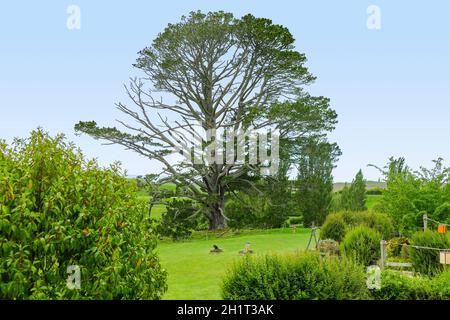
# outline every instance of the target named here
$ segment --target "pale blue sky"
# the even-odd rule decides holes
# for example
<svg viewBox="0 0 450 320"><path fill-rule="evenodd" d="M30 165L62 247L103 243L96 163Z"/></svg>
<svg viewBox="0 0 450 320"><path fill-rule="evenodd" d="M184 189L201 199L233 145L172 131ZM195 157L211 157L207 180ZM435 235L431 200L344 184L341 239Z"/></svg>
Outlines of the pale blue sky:
<svg viewBox="0 0 450 320"><path fill-rule="evenodd" d="M330 138L341 146L343 154L334 173L336 181L350 180L361 167L369 179L378 179L378 172L365 166L369 163L384 165L389 156L405 156L412 166L429 165L431 160L439 156L450 160L450 132L448 123L450 119L450 1L396 1L376 0L330 1L320 0L312 1L210 0L122 1L118 3L111 1L16 1L3 2L0 9L0 137L9 141L15 136L25 137L34 128L41 126L52 133L63 132L91 157L97 157L103 165L120 159L131 175L157 171L160 166L119 147L103 146L91 138L74 136L73 125L80 120L95 120L101 124L110 125L121 116L113 104L119 101L127 102L122 86L130 76L137 75L131 66L136 57L136 52L147 45L170 22L177 22L182 15L194 10L212 11L221 10L233 12L237 17L247 13L268 18L288 27L295 37L298 50L307 54L309 70L319 79L308 89L314 94L328 96L339 115L339 125ZM72 3L81 8L81 30L71 30L66 28L67 8ZM372 4L381 8L381 30L370 30L366 27L367 7Z"/></svg>

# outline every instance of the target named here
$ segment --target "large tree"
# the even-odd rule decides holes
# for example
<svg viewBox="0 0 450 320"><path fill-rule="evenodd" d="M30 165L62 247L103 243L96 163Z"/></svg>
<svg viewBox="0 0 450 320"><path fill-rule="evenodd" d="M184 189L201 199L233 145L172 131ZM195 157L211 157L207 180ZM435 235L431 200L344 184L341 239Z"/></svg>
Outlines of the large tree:
<svg viewBox="0 0 450 320"><path fill-rule="evenodd" d="M192 12L177 23L168 25L156 38L150 46L140 51L135 66L144 73L144 77L132 79L126 89L133 107L118 102L117 108L132 119L132 123L119 121L125 127L121 131L115 127L100 127L93 121L78 123L74 128L95 138L122 145L148 158L160 161L165 166L160 178L188 187L192 198L204 205L203 210L210 222L210 229L220 229L226 227L226 216L224 210L225 195L231 183L240 180L247 182L252 189L250 176L259 173L259 168L268 163L261 161L218 161L223 145L217 142L211 153L209 148L215 143L213 138L205 138L198 134L199 130L223 135L225 131L256 130L278 130L280 139L296 139L312 135L317 135L332 129L336 121L336 114L330 107L328 98L311 96L303 90L304 86L311 83L314 79L305 66L306 56L295 50L293 37L288 29L269 20L248 15L238 19L229 13L219 12ZM195 161L170 161L167 156L174 152L194 155ZM191 148L199 143L208 150L203 156ZM245 157L249 155L248 147L245 152ZM236 151L235 160L239 156Z"/></svg>

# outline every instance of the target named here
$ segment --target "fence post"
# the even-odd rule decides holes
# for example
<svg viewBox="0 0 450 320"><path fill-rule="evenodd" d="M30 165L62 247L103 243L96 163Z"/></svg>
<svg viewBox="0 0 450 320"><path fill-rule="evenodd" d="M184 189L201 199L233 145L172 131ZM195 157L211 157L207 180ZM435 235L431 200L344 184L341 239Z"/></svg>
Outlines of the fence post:
<svg viewBox="0 0 450 320"><path fill-rule="evenodd" d="M386 261L387 255L386 249L387 245L387 241L383 240L381 240L380 243L380 249L381 253L380 266L381 269L384 269Z"/></svg>
<svg viewBox="0 0 450 320"><path fill-rule="evenodd" d="M423 227L424 231L426 231L428 226L428 218L427 214L424 214L423 217Z"/></svg>

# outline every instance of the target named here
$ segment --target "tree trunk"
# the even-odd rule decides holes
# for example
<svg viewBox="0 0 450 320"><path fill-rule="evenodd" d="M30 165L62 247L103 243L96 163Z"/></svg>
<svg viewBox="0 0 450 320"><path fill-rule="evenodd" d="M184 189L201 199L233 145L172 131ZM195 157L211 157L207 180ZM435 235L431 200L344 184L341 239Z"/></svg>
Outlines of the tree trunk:
<svg viewBox="0 0 450 320"><path fill-rule="evenodd" d="M209 225L210 223L209 229L212 230L221 230L227 228L227 223L224 215L225 205L225 199L224 192L223 192L220 187L217 196L215 197L210 205L209 220Z"/></svg>

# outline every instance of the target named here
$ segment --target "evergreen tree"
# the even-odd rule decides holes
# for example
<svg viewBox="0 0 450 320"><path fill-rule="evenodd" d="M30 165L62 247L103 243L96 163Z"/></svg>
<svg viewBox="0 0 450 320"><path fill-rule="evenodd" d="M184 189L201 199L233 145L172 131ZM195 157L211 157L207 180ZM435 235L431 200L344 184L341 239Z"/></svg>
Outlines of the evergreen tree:
<svg viewBox="0 0 450 320"><path fill-rule="evenodd" d="M342 209L353 211L362 211L367 210L365 205L366 199L366 185L363 174L360 169L349 188L347 184L342 191L341 200L341 205Z"/></svg>
<svg viewBox="0 0 450 320"><path fill-rule="evenodd" d="M303 215L305 226L310 226L313 222L317 225L322 224L329 212L332 197L333 183L332 171L338 158L342 153L336 144L331 144L325 141L321 141L316 139L312 139L307 142L303 148L298 160L298 175L296 183L297 191L297 198L300 209Z"/></svg>

